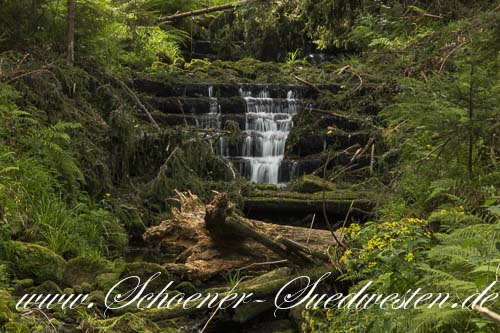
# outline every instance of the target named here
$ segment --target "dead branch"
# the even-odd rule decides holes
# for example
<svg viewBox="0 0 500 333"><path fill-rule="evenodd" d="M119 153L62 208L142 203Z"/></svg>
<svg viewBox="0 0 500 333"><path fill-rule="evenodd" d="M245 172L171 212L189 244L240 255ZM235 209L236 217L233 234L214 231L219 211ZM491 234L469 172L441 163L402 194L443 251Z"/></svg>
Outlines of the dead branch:
<svg viewBox="0 0 500 333"><path fill-rule="evenodd" d="M240 1L234 3L226 4L197 10L185 12L180 13L172 15L166 16L161 15L158 20L161 21L173 21L184 18L189 17L197 16L213 12L216 12L231 9L246 3L250 1Z"/></svg>
<svg viewBox="0 0 500 333"><path fill-rule="evenodd" d="M498 323L500 323L500 314L498 314L492 311L487 308L477 305L475 305L473 309L479 312L480 313L484 316Z"/></svg>
<svg viewBox="0 0 500 333"><path fill-rule="evenodd" d="M297 76L294 76L295 79L300 82L310 87L315 90L315 91L319 93L321 92L320 88L309 81L301 78Z"/></svg>
<svg viewBox="0 0 500 333"><path fill-rule="evenodd" d="M443 70L450 56L459 49L468 43L468 41L466 41L461 43L453 49L446 55L441 64L438 72L441 73Z"/></svg>
<svg viewBox="0 0 500 333"><path fill-rule="evenodd" d="M146 115L152 124L160 131L160 127L154 119L149 111L146 107L140 100L138 96L132 91L133 90L126 85L123 81L116 77L109 74L105 74L108 78L111 81L115 83L121 87L126 91L129 96L135 103Z"/></svg>

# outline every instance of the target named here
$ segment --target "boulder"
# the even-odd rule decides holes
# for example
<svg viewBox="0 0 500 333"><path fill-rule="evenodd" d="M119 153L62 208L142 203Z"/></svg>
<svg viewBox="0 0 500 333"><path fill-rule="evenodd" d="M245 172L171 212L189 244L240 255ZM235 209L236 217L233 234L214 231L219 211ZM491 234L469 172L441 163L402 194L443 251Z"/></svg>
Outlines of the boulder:
<svg viewBox="0 0 500 333"><path fill-rule="evenodd" d="M63 293L61 289L57 284L52 281L45 281L40 285L34 288L31 293L34 294L61 294Z"/></svg>
<svg viewBox="0 0 500 333"><path fill-rule="evenodd" d="M16 241L9 241L0 252L0 259L8 260L11 263L10 268L18 279L24 279L31 278L36 284L40 284L46 281L50 280L57 283L61 282L65 268L66 262L62 257L45 247L35 244Z"/></svg>
<svg viewBox="0 0 500 333"><path fill-rule="evenodd" d="M95 259L87 257L78 257L68 261L65 269L63 275L63 281L65 285L71 286L80 285L85 282L87 283L94 284L97 276L107 271L107 269L109 266L109 261L102 259Z"/></svg>
<svg viewBox="0 0 500 333"><path fill-rule="evenodd" d="M144 262L136 262L132 263L127 263L123 271L120 276L120 280L132 276L137 276L141 279L141 283L145 282L152 276L159 271L161 274L149 283L146 291L151 292L160 292L170 281L169 273L165 268L159 265L154 263ZM123 290L129 290L137 285L137 281L132 279L131 279L121 284L125 289Z"/></svg>

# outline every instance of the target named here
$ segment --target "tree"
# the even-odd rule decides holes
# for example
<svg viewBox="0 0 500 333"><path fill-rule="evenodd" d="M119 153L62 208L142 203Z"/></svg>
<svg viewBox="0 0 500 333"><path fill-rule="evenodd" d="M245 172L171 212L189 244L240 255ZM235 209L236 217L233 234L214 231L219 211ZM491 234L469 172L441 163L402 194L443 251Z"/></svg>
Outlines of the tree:
<svg viewBox="0 0 500 333"><path fill-rule="evenodd" d="M74 60L75 28L75 18L76 4L76 0L67 0L67 45L66 43L67 60L68 64L72 65L74 64Z"/></svg>

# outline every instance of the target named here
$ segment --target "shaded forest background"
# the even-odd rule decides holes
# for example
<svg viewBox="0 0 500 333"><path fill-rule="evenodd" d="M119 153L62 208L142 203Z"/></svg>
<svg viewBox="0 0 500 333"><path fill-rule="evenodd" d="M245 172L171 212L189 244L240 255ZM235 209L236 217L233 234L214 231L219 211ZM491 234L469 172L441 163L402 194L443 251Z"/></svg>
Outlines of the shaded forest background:
<svg viewBox="0 0 500 333"><path fill-rule="evenodd" d="M144 77L173 85L184 82L306 84L337 84L343 88L337 95L328 90L318 91L318 107L335 115L304 113L295 120L296 127L288 142L291 148L314 131L333 136L338 129L329 121L340 115L370 121L370 135L377 140L377 153L368 176L345 173L343 166L329 163L335 149L319 154L325 170L311 178L370 193L377 205L367 223L352 220L340 230L346 233L347 250L331 259L344 267L339 282L354 291L371 279L379 292L391 293L420 287L433 292L456 292L458 298L479 291L498 277L499 258L500 114L500 5L499 1L254 0L241 2L232 9L167 21L164 16L226 4L233 1L131 0L0 0L0 325L8 332L52 332L53 327L70 332L119 332L126 316L105 322L97 309L71 315L53 314L50 321L39 313L17 313L12 307L20 290L93 290L91 285L72 284L63 265L105 267L102 288L124 271L126 247L141 242L143 230L169 217L176 190L196 193L207 204L216 191L228 193L232 201L240 204L245 194L254 191L281 191L275 187L251 184L240 177L231 180L229 167L222 157L215 155L206 134L190 126L164 126L155 122L157 114L133 84ZM393 311L374 308L358 312L312 310L302 312L300 330L307 332L498 332L497 324L475 311L454 309ZM141 319L135 331L156 332L156 328ZM293 180L287 190L301 188L305 179ZM222 134L230 138L236 130L229 123ZM491 310L500 312L500 305L492 303Z"/></svg>

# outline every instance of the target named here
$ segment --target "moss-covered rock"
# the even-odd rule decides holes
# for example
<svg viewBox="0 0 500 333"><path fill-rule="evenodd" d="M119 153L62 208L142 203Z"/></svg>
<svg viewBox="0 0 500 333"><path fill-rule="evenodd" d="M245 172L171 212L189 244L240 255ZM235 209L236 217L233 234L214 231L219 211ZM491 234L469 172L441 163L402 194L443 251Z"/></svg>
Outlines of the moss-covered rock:
<svg viewBox="0 0 500 333"><path fill-rule="evenodd" d="M82 293L87 294L88 294L92 291L93 291L92 285L90 283L84 282L80 285L80 287L82 291Z"/></svg>
<svg viewBox="0 0 500 333"><path fill-rule="evenodd" d="M36 287L32 291L33 294L62 294L62 290L61 289L57 284L52 281L45 281L40 285Z"/></svg>
<svg viewBox="0 0 500 333"><path fill-rule="evenodd" d="M191 282L187 281L183 281L176 285L175 290L177 290L187 295L191 295L197 292L197 290L196 288Z"/></svg>
<svg viewBox="0 0 500 333"><path fill-rule="evenodd" d="M88 299L89 303L92 303L100 307L104 307L105 305L105 298L106 293L103 291L99 290L95 290L90 293Z"/></svg>
<svg viewBox="0 0 500 333"><path fill-rule="evenodd" d="M152 276L156 273L162 273L149 283L146 291L156 292L160 292L170 281L169 273L165 268L159 265L154 263L144 262L135 262L126 264L124 269L120 276L120 280L131 276L137 276L141 279L141 283L145 282ZM137 282L136 280L130 279L129 281L125 281L122 285L127 290L136 286Z"/></svg>
<svg viewBox="0 0 500 333"><path fill-rule="evenodd" d="M71 286L80 285L85 282L87 283L94 284L97 276L107 271L110 264L108 261L101 259L94 259L87 257L78 257L68 261L63 274L63 281L65 285Z"/></svg>
<svg viewBox="0 0 500 333"><path fill-rule="evenodd" d="M36 244L13 241L8 241L0 251L0 259L8 260L11 263L10 268L17 278L22 279L31 278L36 284L40 284L46 281L50 280L57 283L61 282L66 264L66 262L63 258L47 248Z"/></svg>

